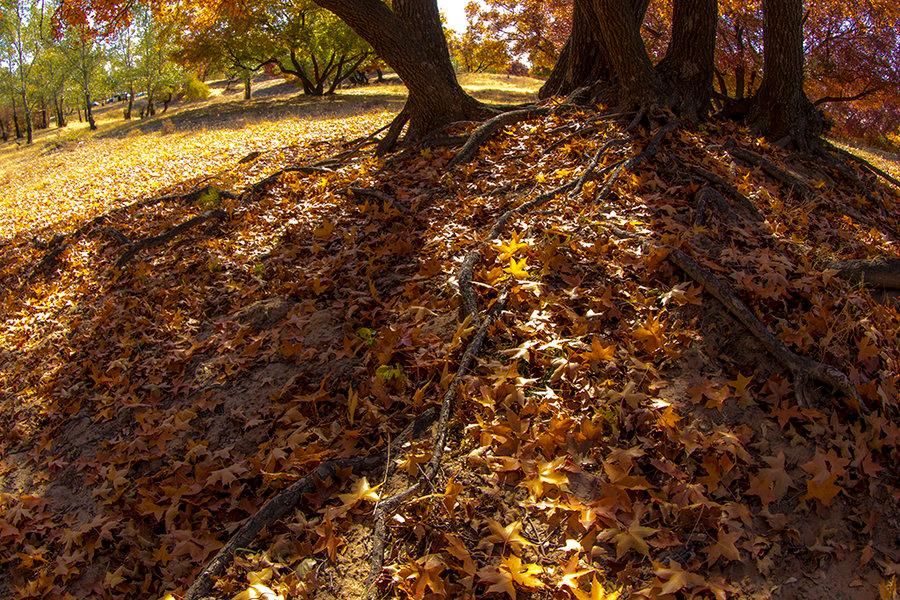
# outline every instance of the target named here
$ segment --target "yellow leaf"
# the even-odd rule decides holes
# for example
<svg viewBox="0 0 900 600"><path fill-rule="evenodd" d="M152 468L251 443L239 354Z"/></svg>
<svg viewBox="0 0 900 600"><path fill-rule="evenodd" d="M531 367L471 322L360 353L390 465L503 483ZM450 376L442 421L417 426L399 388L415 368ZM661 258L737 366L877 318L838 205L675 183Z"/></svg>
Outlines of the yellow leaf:
<svg viewBox="0 0 900 600"><path fill-rule="evenodd" d="M339 494L338 497L346 509L354 506L361 501L377 501L380 496L376 491L380 486L371 487L365 477L357 480L352 487L350 492L346 494Z"/></svg>
<svg viewBox="0 0 900 600"><path fill-rule="evenodd" d="M284 596L278 594L270 588L262 584L256 583L250 585L247 589L237 594L230 599L232 600L284 600Z"/></svg>
<svg viewBox="0 0 900 600"><path fill-rule="evenodd" d="M520 241L520 237L518 231L513 231L512 238L509 242L496 245L495 248L500 252L499 256L499 260L504 261L510 259L520 250L528 247L528 244Z"/></svg>
<svg viewBox="0 0 900 600"><path fill-rule="evenodd" d="M578 600L619 600L621 593L620 589L608 593L603 585L598 580L595 574L592 579L590 594L577 588L572 590L572 592Z"/></svg>
<svg viewBox="0 0 900 600"><path fill-rule="evenodd" d="M322 239L327 238L331 235L334 229L334 224L327 219L325 219L320 227L314 229L314 233L315 237Z"/></svg>
<svg viewBox="0 0 900 600"><path fill-rule="evenodd" d="M524 279L528 278L527 263L527 257L523 257L520 261L516 261L514 258L510 258L510 266L504 269L504 272L508 273L519 279Z"/></svg>
<svg viewBox="0 0 900 600"><path fill-rule="evenodd" d="M500 543L506 546L510 545L533 546L534 544L525 538L521 536L520 532L522 527L521 521L516 521L505 527L498 522L492 519L488 519L487 522L492 534L486 537L484 541L495 543Z"/></svg>

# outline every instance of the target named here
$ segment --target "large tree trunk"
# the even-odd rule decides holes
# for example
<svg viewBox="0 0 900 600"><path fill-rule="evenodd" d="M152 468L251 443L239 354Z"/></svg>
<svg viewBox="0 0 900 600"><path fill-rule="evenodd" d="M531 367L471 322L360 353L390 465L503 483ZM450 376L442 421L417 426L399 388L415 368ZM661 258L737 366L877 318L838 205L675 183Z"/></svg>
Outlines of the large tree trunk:
<svg viewBox="0 0 900 600"><path fill-rule="evenodd" d="M710 107L714 69L714 58L718 12L717 0L674 0L672 35L665 57L657 66L671 108L677 113L691 120L699 120L705 117Z"/></svg>
<svg viewBox="0 0 900 600"><path fill-rule="evenodd" d="M244 96L243 94L244 100L250 100L252 97L252 74L248 72L244 74Z"/></svg>
<svg viewBox="0 0 900 600"><path fill-rule="evenodd" d="M609 55L602 41L592 0L575 0L572 15L572 30L548 79L539 92L540 98L548 98L557 95L568 95L577 89L594 84L599 81L609 82L612 78Z"/></svg>
<svg viewBox="0 0 900 600"><path fill-rule="evenodd" d="M594 7L599 21L600 31L604 44L608 51L611 65L615 74L619 91L619 103L625 106L637 106L644 107L657 103L661 96L661 85L651 62L640 33L640 23L635 20L630 0L594 0Z"/></svg>
<svg viewBox="0 0 900 600"><path fill-rule="evenodd" d="M601 34L599 18L595 9L594 0L574 0L571 33L548 80L538 93L542 99L557 95L567 95L580 88L587 86L595 88L595 92L600 90L602 98L608 100L616 97L615 76L610 56ZM649 0L624 0L638 34L649 4Z"/></svg>
<svg viewBox="0 0 900 600"><path fill-rule="evenodd" d="M452 122L480 118L492 112L488 108L467 94L458 83L442 28L436 0L394 0L392 9L380 0L315 0L317 4L335 13L373 47L378 55L394 69L408 87L409 95L405 109L398 119L410 121L406 140L417 141Z"/></svg>
<svg viewBox="0 0 900 600"><path fill-rule="evenodd" d="M792 143L803 150L815 144L817 139L824 132L824 120L808 99L803 88L804 77L803 22L803 0L764 0L764 72L761 85L752 103L749 118L749 122L754 131L780 144Z"/></svg>

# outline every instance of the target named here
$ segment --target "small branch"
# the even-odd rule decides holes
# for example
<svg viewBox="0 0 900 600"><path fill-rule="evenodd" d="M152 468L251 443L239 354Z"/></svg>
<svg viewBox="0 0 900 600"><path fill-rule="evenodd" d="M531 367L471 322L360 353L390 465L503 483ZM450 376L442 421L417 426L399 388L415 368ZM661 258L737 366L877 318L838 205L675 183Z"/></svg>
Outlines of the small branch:
<svg viewBox="0 0 900 600"><path fill-rule="evenodd" d="M186 231L197 225L213 219L219 220L223 220L227 219L227 212L218 209L205 212L175 226L161 234L140 240L131 244L124 254L120 257L116 264L117 267L122 267L132 259L138 253L143 250L157 246L171 240Z"/></svg>
<svg viewBox="0 0 900 600"><path fill-rule="evenodd" d="M813 105L817 107L825 103L848 102L859 100L880 91L881 88L877 87L867 88L856 94L851 96L825 96L814 101Z"/></svg>
<svg viewBox="0 0 900 600"><path fill-rule="evenodd" d="M801 356L793 352L764 325L744 302L738 298L727 283L720 280L711 272L679 249L672 248L668 256L670 261L686 273L719 301L778 361L792 373L794 380L794 388L800 405L812 405L811 398L810 381L817 381L828 385L856 402L858 409L868 411L867 407L854 386L844 373L835 368L807 357Z"/></svg>
<svg viewBox="0 0 900 600"><path fill-rule="evenodd" d="M548 108L528 108L502 113L488 120L473 132L464 146L448 163L447 168L451 169L461 164L471 161L483 145L497 132L516 123L549 114L552 110Z"/></svg>

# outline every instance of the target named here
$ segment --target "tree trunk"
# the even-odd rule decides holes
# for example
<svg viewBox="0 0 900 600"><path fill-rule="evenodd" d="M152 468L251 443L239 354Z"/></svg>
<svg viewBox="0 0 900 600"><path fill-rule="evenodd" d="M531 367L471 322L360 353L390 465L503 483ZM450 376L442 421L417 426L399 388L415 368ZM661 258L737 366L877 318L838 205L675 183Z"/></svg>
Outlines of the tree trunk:
<svg viewBox="0 0 900 600"><path fill-rule="evenodd" d="M244 75L244 82L243 80L244 88L244 100L250 100L252 97L252 82L251 75L249 72Z"/></svg>
<svg viewBox="0 0 900 600"><path fill-rule="evenodd" d="M89 91L84 94L85 102L85 117L89 124L89 128L92 132L97 129L97 127L93 116L90 95Z"/></svg>
<svg viewBox="0 0 900 600"><path fill-rule="evenodd" d="M26 143L30 145L33 141L33 128L30 108L27 103L27 97L25 88L23 87L21 91L21 97L23 105L26 136Z"/></svg>
<svg viewBox="0 0 900 600"><path fill-rule="evenodd" d="M394 0L392 9L380 0L316 0L317 4L333 12L343 20L374 48L377 54L395 70L407 86L410 93L401 119L409 118L408 141L417 141L452 122L482 118L492 111L466 93L458 83L442 28L436 0Z"/></svg>
<svg viewBox="0 0 900 600"><path fill-rule="evenodd" d="M594 10L593 0L575 0L572 15L572 31L547 81L539 92L539 97L543 99L558 95L568 95L579 88L592 85L599 81L610 82L612 76L609 55L600 35L598 19Z"/></svg>
<svg viewBox="0 0 900 600"><path fill-rule="evenodd" d="M124 115L125 120L130 120L132 117L133 106L134 100L134 88L133 83L129 83L129 89L127 103Z"/></svg>
<svg viewBox="0 0 900 600"><path fill-rule="evenodd" d="M5 123L4 119L0 116L0 138L4 142L8 141L8 134Z"/></svg>
<svg viewBox="0 0 900 600"><path fill-rule="evenodd" d="M41 129L47 129L49 126L48 111L45 98L41 95Z"/></svg>
<svg viewBox="0 0 900 600"><path fill-rule="evenodd" d="M657 103L661 96L661 85L646 50L640 31L640 23L635 20L631 3L627 0L594 0L594 6L599 22L601 35L605 46L609 51L610 62L616 75L617 84L619 88L619 104L629 107L645 107Z"/></svg>
<svg viewBox="0 0 900 600"><path fill-rule="evenodd" d="M817 138L824 132L824 120L808 99L803 88L804 77L803 20L803 0L765 0L763 5L764 11L764 70L762 82L750 108L749 123L754 131L781 145L793 144L804 150L816 144Z"/></svg>
<svg viewBox="0 0 900 600"><path fill-rule="evenodd" d="M66 126L65 116L63 102L62 98L58 94L54 94L53 102L56 115L56 124L58 128L62 128Z"/></svg>
<svg viewBox="0 0 900 600"><path fill-rule="evenodd" d="M711 101L718 9L717 0L674 0L672 35L665 57L657 66L670 107L678 114L691 120L702 120L708 113Z"/></svg>
<svg viewBox="0 0 900 600"><path fill-rule="evenodd" d="M576 90L586 86L607 88L600 95L606 100L614 100L617 95L615 87L615 75L610 56L601 34L599 18L595 6L594 0L575 0L573 8L572 30L548 80L540 90L539 97L546 98L556 95L567 95ZM649 4L649 0L623 0L640 35L639 31Z"/></svg>

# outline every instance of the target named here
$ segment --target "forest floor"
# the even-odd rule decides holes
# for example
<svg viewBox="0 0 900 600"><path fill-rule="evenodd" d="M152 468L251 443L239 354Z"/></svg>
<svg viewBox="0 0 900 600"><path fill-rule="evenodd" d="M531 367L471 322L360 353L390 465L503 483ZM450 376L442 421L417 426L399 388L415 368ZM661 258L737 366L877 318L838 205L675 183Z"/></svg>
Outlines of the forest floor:
<svg viewBox="0 0 900 600"><path fill-rule="evenodd" d="M592 111L550 112L495 133L469 163L450 166L457 148L404 151L383 161L352 142L386 124L403 102L400 86L371 86L316 100L288 96L272 81L250 104L219 97L143 121L116 123L102 111L99 132L43 133L33 148L0 148L0 532L0 598L181 598L197 574L248 517L324 463L387 451L390 468L339 469L308 487L290 511L241 548L210 596L217 598L497 597L544 598L682 597L828 599L896 598L900 531L898 391L900 387L900 311L896 295L837 277L836 260L899 257L900 191L862 169L772 149L733 124L627 131L628 120ZM848 389L809 384L748 332L755 326L771 332L778 347L847 374ZM477 76L464 82L484 99L505 104L529 100L539 82ZM378 537L372 525L386 498L418 481L424 486L388 515L384 568L368 582ZM433 445L434 428L396 443L413 420L425 418L456 392L445 444ZM740 317L715 297L724 288L750 309ZM487 336L468 373L454 378L481 334ZM281 168L318 163L240 193ZM481 317L460 320L461 307L472 301ZM437 448L439 471L423 481ZM879 166L897 169L890 154Z"/></svg>

